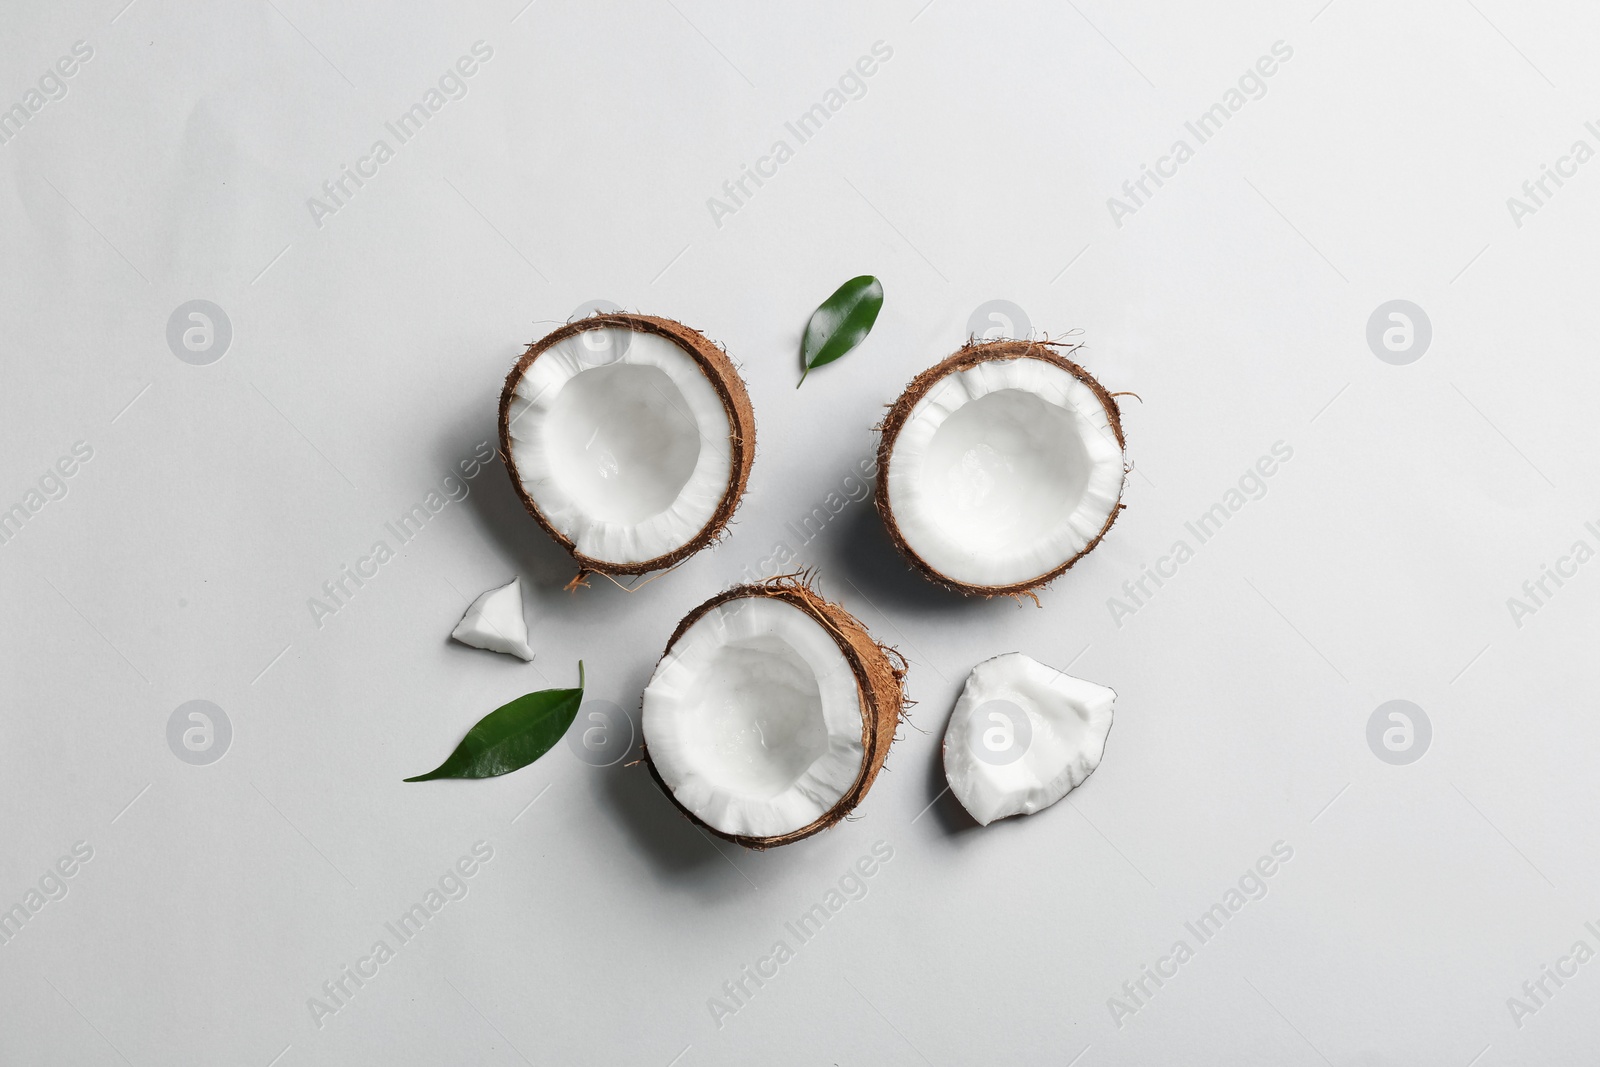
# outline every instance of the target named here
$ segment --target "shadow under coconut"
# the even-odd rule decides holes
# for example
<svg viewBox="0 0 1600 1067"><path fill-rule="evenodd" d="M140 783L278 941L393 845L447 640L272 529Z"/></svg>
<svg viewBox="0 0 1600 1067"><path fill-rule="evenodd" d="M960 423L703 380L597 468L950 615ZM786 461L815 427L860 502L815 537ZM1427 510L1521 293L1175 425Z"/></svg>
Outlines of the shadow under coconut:
<svg viewBox="0 0 1600 1067"><path fill-rule="evenodd" d="M648 857L653 866L667 878L694 883L698 888L715 893L749 887L735 871L729 870L716 845L681 813L655 781L643 760L641 716L638 697L633 697L629 712L636 729L635 744L627 757L617 765L603 769L603 780L596 792L596 801L608 807L636 846L636 851ZM654 661L631 672L624 692L641 694L655 668Z"/></svg>
<svg viewBox="0 0 1600 1067"><path fill-rule="evenodd" d="M669 878L694 881L706 890L732 888L726 884L730 880L741 886L745 884L734 871L729 870L717 850L672 803L654 780L644 762L627 765L643 755L637 746L625 762L604 770L604 780L598 794L599 801L609 807L637 847L637 852L646 856L659 872Z"/></svg>
<svg viewBox="0 0 1600 1067"><path fill-rule="evenodd" d="M912 567L890 541L875 506L866 500L847 510L839 519L837 536L829 539L829 550L843 574L875 604L884 610L901 609L919 612L949 612L980 609L984 602L979 598L969 598L935 585Z"/></svg>
<svg viewBox="0 0 1600 1067"><path fill-rule="evenodd" d="M950 790L943 763L943 748L942 743L934 748L932 760L928 760L925 803L932 805L922 817L934 819L947 836L960 837L983 828L966 810Z"/></svg>
<svg viewBox="0 0 1600 1067"><path fill-rule="evenodd" d="M472 490L467 500L486 535L515 564L517 572L526 575L538 587L562 588L577 572L577 564L528 513L514 492L508 472L500 459L496 456L485 463L483 469L471 484Z"/></svg>

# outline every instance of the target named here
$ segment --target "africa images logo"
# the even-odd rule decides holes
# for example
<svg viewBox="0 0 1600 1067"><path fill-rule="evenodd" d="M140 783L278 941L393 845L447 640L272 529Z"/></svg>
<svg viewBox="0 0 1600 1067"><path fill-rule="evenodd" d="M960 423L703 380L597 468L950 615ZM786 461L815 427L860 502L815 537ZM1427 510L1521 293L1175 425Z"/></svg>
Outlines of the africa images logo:
<svg viewBox="0 0 1600 1067"><path fill-rule="evenodd" d="M210 701L199 699L186 702L175 709L169 717L166 732L169 748L178 759L190 765L205 766L220 760L230 748L233 735L231 721L224 710Z"/></svg>
<svg viewBox="0 0 1600 1067"><path fill-rule="evenodd" d="M196 366L204 366L217 362L227 353L232 339L232 324L226 312L214 302L196 298L179 305L169 316L166 328L166 337L170 351L181 361Z"/></svg>

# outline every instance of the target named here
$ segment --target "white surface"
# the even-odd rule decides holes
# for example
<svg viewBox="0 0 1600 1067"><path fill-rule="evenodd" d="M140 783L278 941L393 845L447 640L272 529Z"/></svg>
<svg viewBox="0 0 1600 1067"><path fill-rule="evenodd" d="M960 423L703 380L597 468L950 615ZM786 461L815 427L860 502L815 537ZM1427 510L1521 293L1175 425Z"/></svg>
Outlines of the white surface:
<svg viewBox="0 0 1600 1067"><path fill-rule="evenodd" d="M1561 1064L1583 1062L1599 1037L1600 963L1589 961L1518 1028L1505 1003L1600 921L1595 635L1600 566L1569 555L1600 526L1594 245L1600 166L1590 160L1517 226L1505 200L1595 133L1599 13L1580 5L1311 3L986 5L949 1L763 9L725 3L202 4L12 4L0 33L4 102L17 100L81 38L95 53L0 154L0 506L20 501L80 441L91 454L1 551L0 902L18 901L80 840L94 853L0 954L0 1062L25 1064L755 1063L782 1047L804 1063ZM915 716L855 821L769 855L720 850L681 820L639 767L591 768L563 745L528 770L489 782L401 784L441 760L478 716L531 688L572 684L583 656L593 697L632 707L677 618L716 589L793 557L910 659ZM526 341L598 297L700 326L742 362L759 420L759 458L730 540L636 593L559 591L572 570L516 504L502 469L475 467L503 376ZM884 546L860 477L884 403L967 336L972 308L998 297L1024 307L1036 331L1084 330L1086 366L1125 398L1133 475L1125 511L1104 545L1032 605L962 602L913 581ZM972 830L939 795L942 725L971 664L1014 649L1116 688L1119 720L1100 768L1081 790L1041 815ZM867 343L794 389L806 315L846 277L881 276L887 305ZM493 57L319 227L305 204L481 40ZM538 664L488 658L445 637L472 594L510 571L529 582ZM306 1003L433 889L442 909L318 1030ZM1232 890L1243 905L1119 1030L1106 1003ZM1366 742L1367 719L1389 698L1411 699L1432 719L1432 748L1408 767L1380 762ZM1379 361L1365 340L1373 309L1398 297L1427 309L1432 347L1409 367ZM168 350L167 318L192 298L221 304L234 330L224 359L194 367ZM214 701L233 725L225 758L195 767L168 748L167 720L190 699ZM1293 55L1181 166L1169 146L1281 39ZM892 53L803 145L788 128L880 42ZM718 1029L706 1002L782 939L792 956ZM317 625L306 602L383 539L396 553ZM1176 172L1117 227L1105 203L1144 163ZM1506 604L1548 564L1576 573L1516 625ZM775 175L715 218L706 201L749 165ZM1170 574L1114 618L1106 603L1147 566ZM836 898L840 909L803 944L785 925ZM386 524L431 499L418 531L402 546ZM1203 543L1184 524L1238 504Z"/></svg>

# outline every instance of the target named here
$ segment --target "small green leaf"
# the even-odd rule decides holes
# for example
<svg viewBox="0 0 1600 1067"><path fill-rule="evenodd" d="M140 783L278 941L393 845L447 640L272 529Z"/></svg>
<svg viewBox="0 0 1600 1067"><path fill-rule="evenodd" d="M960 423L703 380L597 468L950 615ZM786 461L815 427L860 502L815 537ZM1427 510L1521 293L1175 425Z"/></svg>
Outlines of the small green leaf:
<svg viewBox="0 0 1600 1067"><path fill-rule="evenodd" d="M871 332L882 306L883 290L880 282L874 276L859 276L846 282L813 313L805 330L802 349L803 370L801 384L810 370L838 359L856 347Z"/></svg>
<svg viewBox="0 0 1600 1067"><path fill-rule="evenodd" d="M466 735L446 761L433 771L403 780L409 782L445 778L484 778L502 775L522 768L540 757L559 741L574 720L582 701L584 681L582 661L579 665L579 687L571 689L550 689L527 694L502 706L482 718Z"/></svg>

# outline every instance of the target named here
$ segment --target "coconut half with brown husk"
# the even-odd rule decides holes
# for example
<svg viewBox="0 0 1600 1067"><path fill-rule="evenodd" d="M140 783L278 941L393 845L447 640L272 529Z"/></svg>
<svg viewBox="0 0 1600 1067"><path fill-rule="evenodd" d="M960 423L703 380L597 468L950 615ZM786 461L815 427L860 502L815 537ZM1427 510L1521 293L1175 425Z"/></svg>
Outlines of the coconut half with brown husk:
<svg viewBox="0 0 1600 1067"><path fill-rule="evenodd" d="M722 535L746 487L755 451L754 415L746 389L727 353L698 331L667 318L613 312L570 322L530 345L507 376L499 404L500 448L517 494L527 511L579 564L578 582L587 574L638 575L674 566Z"/></svg>
<svg viewBox="0 0 1600 1067"><path fill-rule="evenodd" d="M913 379L881 425L876 502L890 539L915 567L934 582L967 595L1028 595L1059 575L1099 544L1119 512L1125 473L1125 442L1115 399L1087 370L1066 356L1078 346L1025 340L974 341Z"/></svg>
<svg viewBox="0 0 1600 1067"><path fill-rule="evenodd" d="M839 822L861 802L884 763L902 713L904 662L895 651L877 644L852 614L817 595L803 576L793 575L727 590L694 609L677 627L644 693L642 719L646 761L656 781L684 814L711 833L751 848L762 849L798 841Z"/></svg>

